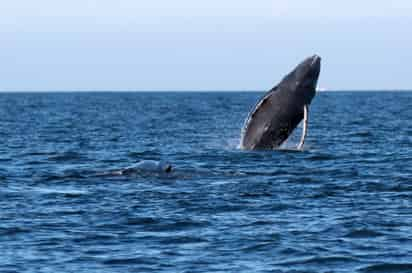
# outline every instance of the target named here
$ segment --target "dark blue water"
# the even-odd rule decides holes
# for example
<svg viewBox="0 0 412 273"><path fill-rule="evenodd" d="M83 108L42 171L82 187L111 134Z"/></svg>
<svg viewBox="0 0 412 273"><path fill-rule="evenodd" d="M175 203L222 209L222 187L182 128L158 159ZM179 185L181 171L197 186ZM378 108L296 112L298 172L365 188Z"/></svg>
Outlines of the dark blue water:
<svg viewBox="0 0 412 273"><path fill-rule="evenodd" d="M387 92L318 93L311 107L308 135L304 152L297 152L292 149L263 152L247 152L238 149L240 130L248 113L262 93L116 93L0 94L0 272L383 272L412 272L412 92ZM176 168L172 173L137 173L125 175L110 175L111 170L123 168L141 160L166 160Z"/></svg>

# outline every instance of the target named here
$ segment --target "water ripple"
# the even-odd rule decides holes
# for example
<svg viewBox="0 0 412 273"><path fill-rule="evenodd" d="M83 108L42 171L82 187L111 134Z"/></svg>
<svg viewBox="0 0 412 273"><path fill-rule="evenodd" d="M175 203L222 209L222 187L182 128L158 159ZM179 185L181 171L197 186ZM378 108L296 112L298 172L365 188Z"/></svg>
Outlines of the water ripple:
<svg viewBox="0 0 412 273"><path fill-rule="evenodd" d="M311 108L309 132L304 150L298 151L293 137L282 149L275 151L242 151L238 149L240 129L249 110L261 94L243 92L239 93L120 93L0 94L0 239L0 272L313 272L411 272L412 248L410 232L412 213L411 129L407 125L412 117L412 93L332 93L324 92L317 95ZM176 168L171 174L144 172L117 176L114 171L134 164L141 160L166 160Z"/></svg>

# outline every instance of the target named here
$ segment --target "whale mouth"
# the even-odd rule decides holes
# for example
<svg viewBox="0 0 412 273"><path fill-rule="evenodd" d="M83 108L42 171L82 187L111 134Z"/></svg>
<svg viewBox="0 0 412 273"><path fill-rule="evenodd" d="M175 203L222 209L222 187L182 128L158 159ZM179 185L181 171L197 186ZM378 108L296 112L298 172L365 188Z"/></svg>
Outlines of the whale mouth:
<svg viewBox="0 0 412 273"><path fill-rule="evenodd" d="M305 63L301 64L300 69L300 70L297 74L298 83L297 86L299 85L299 90L304 90L306 94L306 91L312 92L312 90L315 91L320 71L321 61L321 57L317 55L313 55L313 56L307 59Z"/></svg>
<svg viewBox="0 0 412 273"><path fill-rule="evenodd" d="M314 55L312 58L312 61L310 65L311 67L318 66L320 63L321 59L318 55Z"/></svg>

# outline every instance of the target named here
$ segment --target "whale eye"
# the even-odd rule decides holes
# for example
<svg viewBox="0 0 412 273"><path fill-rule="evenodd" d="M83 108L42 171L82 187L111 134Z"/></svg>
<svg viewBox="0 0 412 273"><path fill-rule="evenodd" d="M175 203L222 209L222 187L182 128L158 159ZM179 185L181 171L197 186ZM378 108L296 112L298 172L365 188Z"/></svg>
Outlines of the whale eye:
<svg viewBox="0 0 412 273"><path fill-rule="evenodd" d="M165 167L165 172L167 172L168 173L172 171L172 166L169 164L168 163Z"/></svg>

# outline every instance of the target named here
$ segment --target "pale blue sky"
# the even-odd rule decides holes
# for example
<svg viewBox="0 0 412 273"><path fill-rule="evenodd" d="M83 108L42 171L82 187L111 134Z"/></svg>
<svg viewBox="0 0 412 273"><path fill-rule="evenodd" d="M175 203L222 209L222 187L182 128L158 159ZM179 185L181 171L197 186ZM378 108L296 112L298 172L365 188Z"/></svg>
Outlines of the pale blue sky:
<svg viewBox="0 0 412 273"><path fill-rule="evenodd" d="M319 86L330 89L412 89L412 0L348 0L344 1L306 0L271 1L219 0L198 1L190 0L153 0L149 1L131 0L36 0L0 0L0 90L12 91L29 90L266 90L270 88L302 59L316 53L324 59Z"/></svg>

